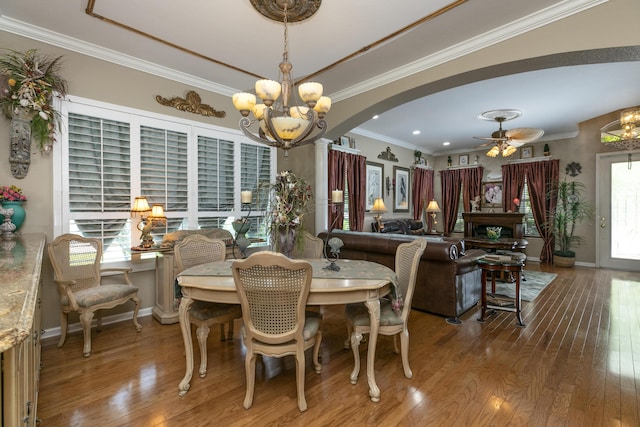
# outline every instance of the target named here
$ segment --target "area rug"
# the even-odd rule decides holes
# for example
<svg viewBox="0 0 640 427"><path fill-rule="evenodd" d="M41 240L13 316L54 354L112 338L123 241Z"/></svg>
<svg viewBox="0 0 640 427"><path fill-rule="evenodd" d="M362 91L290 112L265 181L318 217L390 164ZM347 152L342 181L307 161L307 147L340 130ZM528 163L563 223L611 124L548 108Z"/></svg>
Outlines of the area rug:
<svg viewBox="0 0 640 427"><path fill-rule="evenodd" d="M533 301L540 293L547 286L557 277L557 274L544 272L524 270L524 274L526 281L521 281L521 285L520 292L522 301ZM503 295L511 298L515 298L515 283L505 283L496 281L496 295ZM490 292L490 283L488 279L487 287Z"/></svg>

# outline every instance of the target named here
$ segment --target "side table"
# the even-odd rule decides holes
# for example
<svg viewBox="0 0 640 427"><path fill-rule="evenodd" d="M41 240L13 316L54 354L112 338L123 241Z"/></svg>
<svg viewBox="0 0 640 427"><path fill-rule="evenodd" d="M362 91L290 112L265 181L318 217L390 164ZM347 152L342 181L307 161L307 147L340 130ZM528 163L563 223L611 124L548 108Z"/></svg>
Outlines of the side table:
<svg viewBox="0 0 640 427"><path fill-rule="evenodd" d="M481 291L481 315L477 320L483 324L488 310L499 310L515 312L517 321L517 326L524 327L525 325L521 316L521 303L520 290L521 274L524 263L518 260L495 260L484 258L480 258L476 262L482 270L481 275L482 290ZM513 302L506 305L488 302L487 293L487 274L491 271L491 293L495 294L496 272L506 272L513 275L515 279L515 298Z"/></svg>

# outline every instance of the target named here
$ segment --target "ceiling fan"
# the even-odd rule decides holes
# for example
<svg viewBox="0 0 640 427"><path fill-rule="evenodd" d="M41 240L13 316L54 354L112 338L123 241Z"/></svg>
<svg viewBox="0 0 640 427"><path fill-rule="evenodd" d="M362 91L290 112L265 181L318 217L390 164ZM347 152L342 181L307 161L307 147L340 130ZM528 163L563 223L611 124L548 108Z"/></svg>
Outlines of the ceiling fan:
<svg viewBox="0 0 640 427"><path fill-rule="evenodd" d="M490 157L497 157L500 153L503 157L507 157L516 152L518 148L527 143L532 142L540 138L544 133L543 129L533 128L517 128L509 130L505 130L501 127L503 122L522 116L522 112L518 110L490 110L479 115L478 118L484 120L499 122L499 129L492 133L490 137L473 137L477 139L491 141L479 146L481 147L496 144L485 154Z"/></svg>

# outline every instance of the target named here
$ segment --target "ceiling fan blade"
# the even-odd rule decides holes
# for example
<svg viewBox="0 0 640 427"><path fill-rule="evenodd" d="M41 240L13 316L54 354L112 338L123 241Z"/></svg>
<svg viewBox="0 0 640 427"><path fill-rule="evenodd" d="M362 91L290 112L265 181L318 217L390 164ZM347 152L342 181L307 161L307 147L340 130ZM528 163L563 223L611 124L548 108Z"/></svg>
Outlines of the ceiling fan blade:
<svg viewBox="0 0 640 427"><path fill-rule="evenodd" d="M483 140L497 142L505 142L509 140L509 138L507 137L473 137L474 139L478 139Z"/></svg>
<svg viewBox="0 0 640 427"><path fill-rule="evenodd" d="M534 128L514 128L516 129L507 130L504 135L509 139L509 143L513 145L518 144L522 145L536 140L543 136L544 132L542 129Z"/></svg>

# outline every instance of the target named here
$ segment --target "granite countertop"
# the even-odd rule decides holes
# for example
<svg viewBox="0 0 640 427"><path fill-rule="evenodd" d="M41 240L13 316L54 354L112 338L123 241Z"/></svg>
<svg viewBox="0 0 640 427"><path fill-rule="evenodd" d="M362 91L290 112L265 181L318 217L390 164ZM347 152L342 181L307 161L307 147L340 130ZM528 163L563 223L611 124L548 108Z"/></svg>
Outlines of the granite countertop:
<svg viewBox="0 0 640 427"><path fill-rule="evenodd" d="M0 352L3 352L25 340L31 332L37 301L44 247L46 240L45 233L31 233L29 234L20 234L10 240L0 238Z"/></svg>

